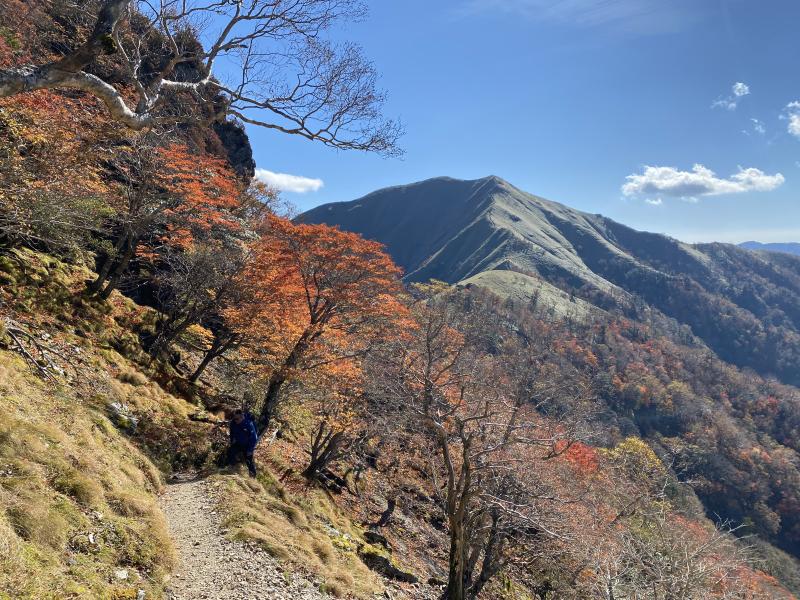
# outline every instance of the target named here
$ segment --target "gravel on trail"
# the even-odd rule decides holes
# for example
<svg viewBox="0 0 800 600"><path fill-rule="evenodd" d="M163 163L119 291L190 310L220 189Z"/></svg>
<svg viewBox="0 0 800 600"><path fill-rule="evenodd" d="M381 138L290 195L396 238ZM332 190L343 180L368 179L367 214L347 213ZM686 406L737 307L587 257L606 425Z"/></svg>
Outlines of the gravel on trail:
<svg viewBox="0 0 800 600"><path fill-rule="evenodd" d="M254 546L227 539L222 531L221 516L217 510L213 487L205 480L197 479L170 484L162 498L161 505L167 519L169 530L178 552L178 565L169 583L166 598L172 600L305 600L331 599L329 595L319 592L319 585L298 574L285 574L279 563L265 552Z"/></svg>

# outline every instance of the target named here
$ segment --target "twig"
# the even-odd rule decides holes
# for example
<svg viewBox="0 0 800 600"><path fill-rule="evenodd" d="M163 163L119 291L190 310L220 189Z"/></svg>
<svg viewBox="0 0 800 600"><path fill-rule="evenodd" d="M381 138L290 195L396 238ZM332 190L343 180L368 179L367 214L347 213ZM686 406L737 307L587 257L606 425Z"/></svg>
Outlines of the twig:
<svg viewBox="0 0 800 600"><path fill-rule="evenodd" d="M29 364L35 367L38 372L45 378L49 380L53 380L53 377L48 370L39 363L31 354L17 336L17 334L25 334L25 332L19 329L6 325L6 332L15 344L18 351Z"/></svg>

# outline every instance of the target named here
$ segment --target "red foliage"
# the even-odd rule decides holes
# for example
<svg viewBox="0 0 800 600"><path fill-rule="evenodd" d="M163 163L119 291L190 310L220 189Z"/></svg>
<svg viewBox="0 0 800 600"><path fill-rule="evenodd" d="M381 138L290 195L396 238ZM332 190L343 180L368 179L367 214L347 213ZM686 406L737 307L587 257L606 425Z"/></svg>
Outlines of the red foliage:
<svg viewBox="0 0 800 600"><path fill-rule="evenodd" d="M243 191L242 186L226 161L214 157L192 153L185 145L173 144L159 152L163 161L163 173L160 178L168 192L177 196L180 200L176 207L167 211L170 244L180 247L188 247L198 233L206 233L214 229L220 229L234 231L241 229L241 225L234 215L234 211L239 207Z"/></svg>
<svg viewBox="0 0 800 600"><path fill-rule="evenodd" d="M563 452L562 457L566 461L575 469L576 473L582 476L588 476L597 473L599 466L598 455L596 449L588 445L581 442L575 442L569 445L566 440L561 440L556 443L555 451L560 453Z"/></svg>

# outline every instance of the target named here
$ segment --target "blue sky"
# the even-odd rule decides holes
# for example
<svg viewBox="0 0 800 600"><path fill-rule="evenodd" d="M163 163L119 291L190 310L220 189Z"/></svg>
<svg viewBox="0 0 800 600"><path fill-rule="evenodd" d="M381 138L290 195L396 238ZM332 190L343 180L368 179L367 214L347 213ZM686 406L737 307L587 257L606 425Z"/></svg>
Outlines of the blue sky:
<svg viewBox="0 0 800 600"><path fill-rule="evenodd" d="M304 193L285 192L284 196L302 210L325 202L350 200L379 188L442 175L468 179L497 174L524 190L646 230L660 232L688 241L800 241L800 102L800 39L800 2L793 0L407 0L372 1L367 19L334 33L361 44L382 75L381 84L389 93L387 115L403 120L405 158L398 160L332 150L306 141L250 127L258 168L311 180L284 177L280 184L287 189L305 189Z"/></svg>

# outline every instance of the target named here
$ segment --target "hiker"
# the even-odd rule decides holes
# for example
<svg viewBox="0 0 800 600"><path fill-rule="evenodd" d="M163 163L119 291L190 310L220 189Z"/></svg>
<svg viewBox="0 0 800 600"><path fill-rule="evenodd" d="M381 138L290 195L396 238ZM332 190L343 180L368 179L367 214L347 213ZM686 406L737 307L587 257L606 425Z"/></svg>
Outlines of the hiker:
<svg viewBox="0 0 800 600"><path fill-rule="evenodd" d="M228 452L228 465L231 466L238 463L243 453L249 472L252 477L256 477L256 469L254 459L254 452L258 439L255 423L251 415L240 409L236 409L230 422L230 444Z"/></svg>

